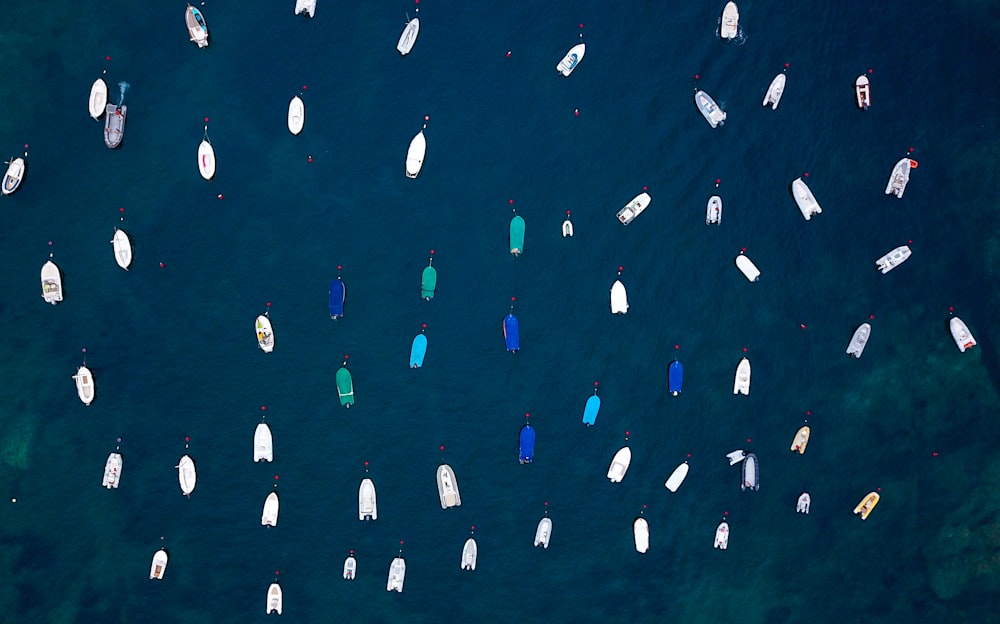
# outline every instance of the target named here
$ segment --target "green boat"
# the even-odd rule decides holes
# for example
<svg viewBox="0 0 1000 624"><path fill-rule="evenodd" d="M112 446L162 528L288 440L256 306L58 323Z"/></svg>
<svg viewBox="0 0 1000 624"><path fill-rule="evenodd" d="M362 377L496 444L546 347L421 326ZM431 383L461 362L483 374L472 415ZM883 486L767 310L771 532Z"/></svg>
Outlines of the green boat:
<svg viewBox="0 0 1000 624"><path fill-rule="evenodd" d="M336 381L337 389L341 405L349 408L354 402L354 393L352 376L350 372L346 367L346 361L344 365L336 372Z"/></svg>
<svg viewBox="0 0 1000 624"><path fill-rule="evenodd" d="M525 229L525 220L516 214L510 222L510 253L515 256L519 256L523 252Z"/></svg>
<svg viewBox="0 0 1000 624"><path fill-rule="evenodd" d="M432 266L433 258L432 256L429 260L429 265L423 270L421 280L421 295L425 300L430 301L434 296L437 278L436 269Z"/></svg>

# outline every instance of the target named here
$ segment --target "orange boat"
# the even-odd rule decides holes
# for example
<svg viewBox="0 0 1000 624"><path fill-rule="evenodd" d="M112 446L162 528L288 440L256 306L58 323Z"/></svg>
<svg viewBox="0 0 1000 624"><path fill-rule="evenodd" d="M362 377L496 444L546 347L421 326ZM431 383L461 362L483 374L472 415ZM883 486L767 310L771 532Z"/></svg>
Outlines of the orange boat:
<svg viewBox="0 0 1000 624"><path fill-rule="evenodd" d="M796 451L800 454L804 454L810 437L810 428L807 426L802 426L797 432L789 449L794 452Z"/></svg>
<svg viewBox="0 0 1000 624"><path fill-rule="evenodd" d="M866 495L858 505L854 508L854 514L860 514L862 520L866 520L868 516L875 507L879 501L880 497L878 492L873 491Z"/></svg>

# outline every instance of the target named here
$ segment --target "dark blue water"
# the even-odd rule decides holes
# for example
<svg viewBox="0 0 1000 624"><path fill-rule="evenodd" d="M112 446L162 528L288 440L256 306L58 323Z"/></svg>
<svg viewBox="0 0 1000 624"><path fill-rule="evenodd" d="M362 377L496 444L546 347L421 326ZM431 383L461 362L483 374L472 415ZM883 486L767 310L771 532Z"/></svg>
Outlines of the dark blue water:
<svg viewBox="0 0 1000 624"><path fill-rule="evenodd" d="M182 2L93 7L58 0L41 11L24 3L6 7L1 34L8 73L0 97L0 145L13 157L28 143L28 171L19 192L3 199L2 311L7 323L0 442L6 512L0 530L0 592L5 622L242 622L263 620L266 588L279 570L287 620L580 622L997 621L998 563L997 350L992 338L1000 241L996 209L998 89L987 55L999 40L992 3L741 3L741 41L726 44L716 36L722 5L424 3L414 52L401 58L394 48L412 4L319 2L314 20L294 18L292 2L204 4L212 44L202 51L186 39ZM108 150L86 108L89 86L105 70L113 101L123 80L129 117L121 149ZM49 243L63 274L66 301L53 308L40 301L38 276ZM724 454L739 447L758 454L762 488L748 494ZM901 201L882 193L893 164L910 150L919 164ZM711 130L692 103L695 77L729 114L725 127ZM109 242L122 209L136 251L129 273L116 267ZM252 463L252 433L264 407L275 436L275 463ZM804 172L824 212L805 223L790 196L789 183ZM428 115L428 149L419 179L403 177L406 147ZM441 510L433 474L443 460L455 469L462 507ZM357 489L367 466L378 490L379 520L357 521ZM219 166L213 182L201 180L194 161L206 117ZM93 406L80 404L71 378L86 350L97 388ZM125 464L119 490L100 488L103 463L119 437ZM197 460L199 483L190 500L181 495L174 466L185 451ZM961 355L948 334L949 307L967 322L980 344ZM271 355L257 349L251 325L268 304L277 342ZM337 402L334 376L348 354L357 403L348 411ZM553 68L577 38L583 22L587 55L569 79ZM909 240L914 257L887 276L874 271L874 259ZM326 289L339 270L348 288L344 319L329 320ZM500 326L513 297L522 335L519 354L506 352ZM622 484L610 484L604 474L627 435L634 459ZM408 566L404 594L385 593L387 567L401 547ZM607 294L620 265L631 308L626 316L610 315ZM626 228L613 215L645 186L653 204ZM282 506L277 528L260 527L261 506L277 475ZM508 254L510 199L527 224L524 254ZM788 84L777 112L759 106L770 79L787 65ZM537 435L533 464L518 464L518 433L528 412ZM749 397L731 395L733 373L745 349L754 369ZM874 330L862 360L843 354L855 327L869 319ZM432 302L420 299L420 275L432 248L440 280ZM298 93L306 104L305 130L297 137L286 130L287 102ZM871 70L873 107L862 113L854 104L853 79ZM429 344L423 369L407 368L410 342L425 323ZM475 573L459 570L461 548L473 525L480 555ZM650 524L650 552L636 553L630 526L640 512ZM164 581L148 581L149 559L162 544L171 554ZM704 225L704 203L713 192L724 197L723 224ZM763 273L750 285L732 264L743 247ZM532 548L535 526L546 511L554 522L550 548ZM596 380L603 403L594 428L579 422ZM685 366L681 397L667 392L667 366L676 356ZM692 472L676 494L662 487L671 470L687 458ZM805 455L788 452L792 437L807 417L813 434ZM712 549L715 527L726 513L733 534L727 552ZM850 513L867 491L883 497L866 522ZM358 580L340 579L343 558L355 550ZM811 515L793 512L800 492L812 494ZM573 211L574 238L559 234L567 210Z"/></svg>

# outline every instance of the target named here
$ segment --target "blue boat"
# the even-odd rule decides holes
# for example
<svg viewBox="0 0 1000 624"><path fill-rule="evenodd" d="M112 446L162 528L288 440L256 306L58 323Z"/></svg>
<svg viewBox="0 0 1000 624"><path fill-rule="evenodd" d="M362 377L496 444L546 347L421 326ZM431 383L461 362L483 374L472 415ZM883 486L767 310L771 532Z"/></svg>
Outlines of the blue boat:
<svg viewBox="0 0 1000 624"><path fill-rule="evenodd" d="M335 320L344 316L344 303L346 296L346 287L338 276L338 279L331 281L329 291L329 306L330 318Z"/></svg>
<svg viewBox="0 0 1000 624"><path fill-rule="evenodd" d="M595 394L588 398L586 403L582 422L589 426L594 425L601 405L601 401L595 390Z"/></svg>
<svg viewBox="0 0 1000 624"><path fill-rule="evenodd" d="M426 351L428 341L424 333L420 333L413 339L411 348L410 359L410 368L419 368L422 366Z"/></svg>
<svg viewBox="0 0 1000 624"><path fill-rule="evenodd" d="M520 430L519 437L519 460L521 464L531 463L533 459L535 439L535 431L529 424L525 424Z"/></svg>
<svg viewBox="0 0 1000 624"><path fill-rule="evenodd" d="M503 320L503 330L507 351L516 352L520 349L519 334L519 323L517 317L510 312Z"/></svg>
<svg viewBox="0 0 1000 624"><path fill-rule="evenodd" d="M669 388L670 392L673 396L677 396L681 393L683 378L683 368L680 362L676 359L669 365Z"/></svg>

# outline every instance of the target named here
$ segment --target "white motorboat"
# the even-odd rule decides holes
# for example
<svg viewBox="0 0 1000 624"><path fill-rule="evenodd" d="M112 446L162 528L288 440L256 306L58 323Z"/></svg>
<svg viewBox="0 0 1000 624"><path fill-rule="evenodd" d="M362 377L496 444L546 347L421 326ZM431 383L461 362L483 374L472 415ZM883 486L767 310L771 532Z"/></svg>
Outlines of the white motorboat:
<svg viewBox="0 0 1000 624"><path fill-rule="evenodd" d="M189 455L185 454L181 458L177 466L179 484L183 494L189 497L195 488L197 480L197 475L194 461Z"/></svg>
<svg viewBox="0 0 1000 624"><path fill-rule="evenodd" d="M618 483L622 481L629 467L631 460L631 452L630 447L626 446L617 451L612 460L607 473L607 477L613 483Z"/></svg>
<svg viewBox="0 0 1000 624"><path fill-rule="evenodd" d="M626 289L620 280L616 280L613 284L610 291L610 300L611 312L614 314L626 314L629 308Z"/></svg>
<svg viewBox="0 0 1000 624"><path fill-rule="evenodd" d="M735 263L737 267L750 282L758 282L761 272L753 262L743 253L742 253L735 258Z"/></svg>
<svg viewBox="0 0 1000 624"><path fill-rule="evenodd" d="M706 215L706 224L721 224L722 205L722 201L721 197L717 195L712 195L707 202Z"/></svg>
<svg viewBox="0 0 1000 624"><path fill-rule="evenodd" d="M729 465L731 466L741 462L745 460L746 456L746 451L737 449L727 454L727 458L729 461Z"/></svg>
<svg viewBox="0 0 1000 624"><path fill-rule="evenodd" d="M563 237L572 237L574 233L573 223L567 218L562 225L562 233Z"/></svg>
<svg viewBox="0 0 1000 624"><path fill-rule="evenodd" d="M287 123L289 131L294 135L298 135L302 131L304 124L304 103L299 96L294 96L289 103L287 118Z"/></svg>
<svg viewBox="0 0 1000 624"><path fill-rule="evenodd" d="M357 562L354 556L348 556L345 560L343 568L343 578L346 580L353 580L356 578Z"/></svg>
<svg viewBox="0 0 1000 624"><path fill-rule="evenodd" d="M262 526L268 526L275 527L278 521L279 507L279 499L276 492L272 490L265 499L262 512L261 521Z"/></svg>
<svg viewBox="0 0 1000 624"><path fill-rule="evenodd" d="M109 454L106 462L102 484L106 489L117 489L119 485L119 481L123 464L123 459L120 453L113 452Z"/></svg>
<svg viewBox="0 0 1000 624"><path fill-rule="evenodd" d="M267 592L266 603L266 614L276 613L280 616L282 612L283 600L282 591L280 585L276 582L270 584Z"/></svg>
<svg viewBox="0 0 1000 624"><path fill-rule="evenodd" d="M54 305L63 300L63 294L60 269L51 259L42 266L40 275L41 279L42 296L45 302Z"/></svg>
<svg viewBox="0 0 1000 624"><path fill-rule="evenodd" d="M763 100L762 106L771 106L772 110L776 110L782 96L786 81L786 75L783 73L779 73L774 78L770 84Z"/></svg>
<svg viewBox="0 0 1000 624"><path fill-rule="evenodd" d="M909 179L911 168L915 168L917 162L907 158L902 158L897 162L892 171L885 189L885 194L890 195L894 195L898 198L902 198Z"/></svg>
<svg viewBox="0 0 1000 624"><path fill-rule="evenodd" d="M797 501L796 508L796 512L805 514L809 514L811 499L810 495L805 492L800 495Z"/></svg>
<svg viewBox="0 0 1000 624"><path fill-rule="evenodd" d="M437 470L436 476L441 506L444 509L461 506L461 500L456 478L453 470L448 464L441 464Z"/></svg>
<svg viewBox="0 0 1000 624"><path fill-rule="evenodd" d="M964 353L966 349L970 348L976 345L977 343L967 326L959 317L954 316L949 320L949 325L952 336L959 350Z"/></svg>
<svg viewBox="0 0 1000 624"><path fill-rule="evenodd" d="M405 561L402 557L395 557L392 562L389 570L386 589L389 591L394 591L402 593L406 570Z"/></svg>
<svg viewBox="0 0 1000 624"><path fill-rule="evenodd" d="M754 453L748 453L743 463L742 470L742 478L741 489L755 491L759 490L759 466L757 458Z"/></svg>
<svg viewBox="0 0 1000 624"><path fill-rule="evenodd" d="M863 110L867 110L871 106L870 82L867 76L863 74L857 77L855 84L856 95L858 107Z"/></svg>
<svg viewBox="0 0 1000 624"><path fill-rule="evenodd" d="M686 477L689 471L689 465L687 461L685 461L677 466L665 482L665 487L672 492L676 492Z"/></svg>
<svg viewBox="0 0 1000 624"><path fill-rule="evenodd" d="M557 71L567 78L577 67L584 56L586 47L584 43L582 42L572 47L563 58L556 66Z"/></svg>
<svg viewBox="0 0 1000 624"><path fill-rule="evenodd" d="M718 126L724 125L727 114L719 108L715 101L705 91L699 90L694 93L694 100L699 110L713 129Z"/></svg>
<svg viewBox="0 0 1000 624"><path fill-rule="evenodd" d="M640 516L635 519L633 525L634 542L637 552L642 553L646 553L649 549L649 528L647 520Z"/></svg>
<svg viewBox="0 0 1000 624"><path fill-rule="evenodd" d="M907 260L911 255L911 250L908 246L904 245L893 249L884 255L876 261L876 266L884 275Z"/></svg>
<svg viewBox="0 0 1000 624"><path fill-rule="evenodd" d="M751 379L751 367L748 357L743 357L738 364L735 375L733 392L734 396L740 394L748 396L749 392Z"/></svg>
<svg viewBox="0 0 1000 624"><path fill-rule="evenodd" d="M273 441L271 429L267 424L262 422L256 426L254 434L254 452L253 454L254 462L273 462Z"/></svg>
<svg viewBox="0 0 1000 624"><path fill-rule="evenodd" d="M206 180L211 180L214 176L216 172L216 161L214 149L208 138L206 126L202 141L199 145L197 154L199 171L202 177Z"/></svg>
<svg viewBox="0 0 1000 624"><path fill-rule="evenodd" d="M729 526L726 521L722 521L718 526L715 535L714 548L725 550L728 548L729 536Z"/></svg>
<svg viewBox="0 0 1000 624"><path fill-rule="evenodd" d="M255 327L256 334L259 346L265 353L269 353L273 351L275 341L273 333L273 329L270 321L268 311L264 314L260 315L256 318Z"/></svg>
<svg viewBox="0 0 1000 624"><path fill-rule="evenodd" d="M106 107L106 113L104 133L104 137L107 147L114 149L120 145L123 139L124 127L127 115L127 105L118 106L110 102Z"/></svg>
<svg viewBox="0 0 1000 624"><path fill-rule="evenodd" d="M730 1L725 6L722 14L720 32L721 39L731 40L737 37L738 31L739 14L737 6L734 2Z"/></svg>
<svg viewBox="0 0 1000 624"><path fill-rule="evenodd" d="M155 579L162 580L166 568L168 563L168 554L165 549L162 548L155 552L152 561L150 571L150 579Z"/></svg>
<svg viewBox="0 0 1000 624"><path fill-rule="evenodd" d="M648 207L651 202L651 197L648 193L644 192L635 197L617 213L617 218L623 225L627 225L631 222Z"/></svg>
<svg viewBox="0 0 1000 624"><path fill-rule="evenodd" d="M822 213L822 209L815 198L812 192L806 184L801 178L796 178L791 185L791 190L796 203L804 219L808 221L814 215Z"/></svg>
<svg viewBox="0 0 1000 624"><path fill-rule="evenodd" d="M548 549L552 531L552 521L547 515L538 522L534 539L534 547L542 546L544 549Z"/></svg>
<svg viewBox="0 0 1000 624"><path fill-rule="evenodd" d="M89 114L93 119L98 120L104 114L107 105L108 95L107 85L101 77L94 81L90 92L89 103Z"/></svg>
<svg viewBox="0 0 1000 624"><path fill-rule="evenodd" d="M11 158L8 164L8 167L3 177L0 187L0 191L4 195L10 195L18 189L23 177L25 170L25 160L21 157Z"/></svg>
<svg viewBox="0 0 1000 624"><path fill-rule="evenodd" d="M93 376L89 368L82 364L78 369L77 373L73 375L80 400L86 405L90 405L94 399L96 390Z"/></svg>
<svg viewBox="0 0 1000 624"><path fill-rule="evenodd" d="M186 25L189 31L190 40L196 43L199 48L204 48L208 46L208 41L209 33L205 19L200 10L188 4L186 9L185 18Z"/></svg>
<svg viewBox="0 0 1000 624"><path fill-rule="evenodd" d="M420 24L419 23L419 18L415 17L408 21L401 34L397 44L397 51L404 56L408 54L412 49L418 36Z"/></svg>
<svg viewBox="0 0 1000 624"><path fill-rule="evenodd" d="M426 140L423 129L414 136L409 145L405 163L405 173L407 178L415 178L420 174L426 151Z"/></svg>
<svg viewBox="0 0 1000 624"><path fill-rule="evenodd" d="M474 538L470 537L466 541L463 547L461 562L461 569L464 570L474 571L476 567L478 552L477 542Z"/></svg>
<svg viewBox="0 0 1000 624"><path fill-rule="evenodd" d="M860 325L855 331L849 344L846 350L847 354L855 358L860 358L865 348L871 332L871 325L866 322Z"/></svg>
<svg viewBox="0 0 1000 624"><path fill-rule="evenodd" d="M376 490L373 482L371 478L366 478L361 481L359 488L358 509L359 520L377 520L377 501Z"/></svg>
<svg viewBox="0 0 1000 624"><path fill-rule="evenodd" d="M316 0L296 0L294 12L295 15L306 15L313 19L316 5Z"/></svg>
<svg viewBox="0 0 1000 624"><path fill-rule="evenodd" d="M116 228L111 242L113 249L115 258L117 265L127 271L129 268L133 258L133 251L130 239L126 231Z"/></svg>

